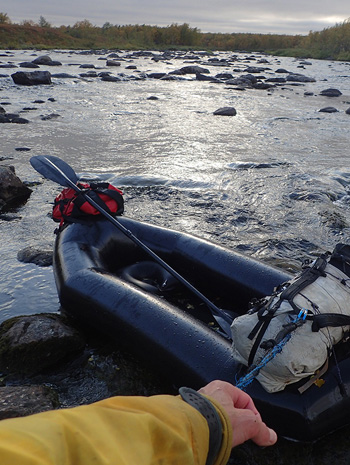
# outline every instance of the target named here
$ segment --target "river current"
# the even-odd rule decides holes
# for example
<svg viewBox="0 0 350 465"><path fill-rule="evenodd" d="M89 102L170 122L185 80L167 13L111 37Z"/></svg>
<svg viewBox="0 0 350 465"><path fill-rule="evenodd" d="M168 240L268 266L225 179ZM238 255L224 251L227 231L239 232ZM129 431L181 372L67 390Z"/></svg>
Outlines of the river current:
<svg viewBox="0 0 350 465"><path fill-rule="evenodd" d="M53 200L62 188L51 181L43 179L29 164L30 156L47 154L58 156L70 164L81 177L107 180L124 190L126 216L194 234L292 271L300 269L302 260L332 249L339 242L350 243L350 191L349 142L350 72L349 63L263 56L240 53L228 53L175 55L167 60L155 60L153 55L146 56L119 52L120 67L106 67L107 54L60 51L37 52L22 50L1 52L1 65L14 65L18 68L0 68L0 104L7 112L18 113L29 120L28 124L0 124L0 147L1 163L14 165L18 178L32 184L33 192L26 205L0 215L0 322L12 316L42 312L56 312L59 308L52 269L19 262L17 252L28 246L50 251L53 245L55 224L50 217ZM208 68L210 77L220 73L244 74L248 66L261 67L263 78L281 76L275 72L280 68L314 78L316 82L280 84L270 89L240 88L236 86L197 80L193 74L187 74L176 80L160 80L146 77L148 73L173 71L189 64ZM14 84L10 74L22 70L18 64L46 54L63 64L57 67L39 66L51 73L70 73L74 78L52 78L52 85L27 87ZM104 82L99 77L79 76L92 70L97 72L108 71L123 78L121 82ZM217 116L212 113L220 107L235 107L237 116ZM319 95L326 88L337 88L343 94L335 98ZM337 112L325 113L318 110L328 106L336 107ZM90 69L81 68L82 64L92 65Z"/></svg>

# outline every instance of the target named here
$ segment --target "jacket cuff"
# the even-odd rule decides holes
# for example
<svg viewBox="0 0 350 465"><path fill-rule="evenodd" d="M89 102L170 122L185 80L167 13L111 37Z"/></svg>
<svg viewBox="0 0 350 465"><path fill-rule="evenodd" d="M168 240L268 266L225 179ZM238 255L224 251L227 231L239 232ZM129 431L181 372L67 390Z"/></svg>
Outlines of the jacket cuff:
<svg viewBox="0 0 350 465"><path fill-rule="evenodd" d="M213 465L221 448L223 433L222 423L218 413L211 401L193 389L185 387L180 387L179 392L182 399L201 413L207 421L209 429L209 448L206 465Z"/></svg>

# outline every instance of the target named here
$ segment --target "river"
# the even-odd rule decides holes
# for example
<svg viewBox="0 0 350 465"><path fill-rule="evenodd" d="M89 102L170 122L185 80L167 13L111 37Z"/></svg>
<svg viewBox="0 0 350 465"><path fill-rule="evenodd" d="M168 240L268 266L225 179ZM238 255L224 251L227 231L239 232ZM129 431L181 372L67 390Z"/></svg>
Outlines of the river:
<svg viewBox="0 0 350 465"><path fill-rule="evenodd" d="M29 200L23 207L4 214L0 217L1 247L0 321L15 315L57 310L58 302L51 270L17 261L17 252L27 246L52 249L55 225L50 218L52 203L61 187L43 179L32 168L29 162L30 156L45 154L58 156L69 163L80 176L107 180L122 188L125 194L125 215L157 224L198 234L206 238L293 271L299 269L302 260L331 249L339 242L347 242L349 234L350 170L347 164L350 116L344 112L350 107L350 72L348 63L273 57L263 57L249 54L216 53L212 57L175 54L172 60L153 60L154 55L146 56L120 52L120 67L106 67L106 54L55 51L47 54L54 60L60 60L61 66L39 66L52 73L68 73L77 78L52 78L53 84L29 87L14 84L10 74L23 70L18 64L48 53L23 50L1 53L1 64L18 67L0 70L0 104L7 112L18 113L29 120L29 124L2 124L0 154L4 164L12 164L22 182L38 182ZM263 78L285 76L275 72L281 68L313 78L315 82L300 84L288 82L266 90L253 88L239 89L231 85L196 80L194 75L185 75L176 80L143 79L147 72L170 72L191 65L205 67L212 77L221 72L241 76L249 66L261 67ZM109 71L124 77L122 82L106 82L98 78L78 76L91 71L96 72ZM234 117L212 115L216 109L232 105L238 112ZM323 97L319 92L328 88L338 88L343 94L336 98ZM319 109L333 105L339 112L325 114ZM16 151L24 147L31 151ZM81 65L93 66L84 70Z"/></svg>

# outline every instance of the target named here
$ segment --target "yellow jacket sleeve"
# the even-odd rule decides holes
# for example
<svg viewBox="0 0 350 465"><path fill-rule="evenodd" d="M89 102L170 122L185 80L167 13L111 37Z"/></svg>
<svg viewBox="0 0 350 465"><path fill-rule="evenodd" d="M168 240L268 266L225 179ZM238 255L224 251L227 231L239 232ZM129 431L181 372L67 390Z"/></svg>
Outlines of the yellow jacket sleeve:
<svg viewBox="0 0 350 465"><path fill-rule="evenodd" d="M205 418L196 410L178 397L163 395L148 397L114 397L90 405L41 413L26 417L0 421L0 465L154 465L205 465L208 451L209 431ZM232 438L231 428L225 413L216 405L223 424L223 439L221 449L214 465L226 465L230 454Z"/></svg>

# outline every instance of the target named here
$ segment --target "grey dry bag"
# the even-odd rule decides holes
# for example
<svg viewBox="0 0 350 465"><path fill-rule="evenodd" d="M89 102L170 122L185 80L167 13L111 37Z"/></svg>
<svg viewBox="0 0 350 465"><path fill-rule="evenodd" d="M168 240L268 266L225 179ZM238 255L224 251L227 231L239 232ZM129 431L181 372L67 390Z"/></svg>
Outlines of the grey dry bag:
<svg viewBox="0 0 350 465"><path fill-rule="evenodd" d="M257 302L247 314L236 318L232 325L233 353L236 360L249 368L257 366L264 356L288 335L289 339L282 349L266 366L262 366L256 378L267 391L272 393L283 390L286 386L313 375L324 366L334 345L345 339L350 327L350 246L338 243L332 254L322 255L311 264L305 267L299 275L281 286L270 296ZM305 316L296 322L296 316L301 313Z"/></svg>

